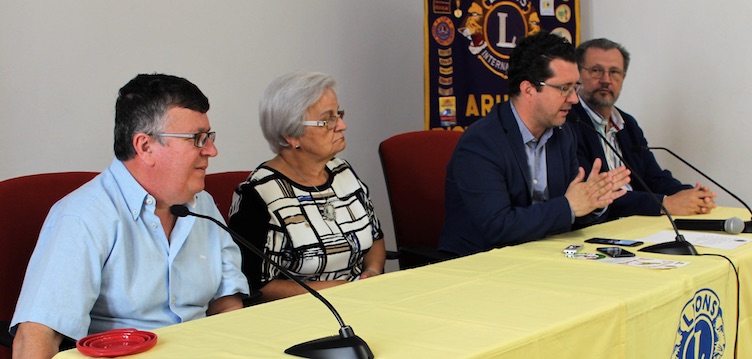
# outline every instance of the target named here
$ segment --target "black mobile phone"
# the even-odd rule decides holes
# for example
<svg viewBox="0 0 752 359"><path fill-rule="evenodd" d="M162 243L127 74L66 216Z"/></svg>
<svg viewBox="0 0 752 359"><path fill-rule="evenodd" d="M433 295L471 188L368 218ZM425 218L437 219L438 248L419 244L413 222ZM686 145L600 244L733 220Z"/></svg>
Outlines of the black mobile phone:
<svg viewBox="0 0 752 359"><path fill-rule="evenodd" d="M630 240L615 239L605 238L601 238L595 237L597 238L592 238L584 241L587 243L604 244L622 246L630 246L630 247L642 245L643 243L642 241Z"/></svg>
<svg viewBox="0 0 752 359"><path fill-rule="evenodd" d="M597 251L601 252L609 256L614 258L625 257L633 257L636 255L635 254L624 249L619 247L599 247L601 248L597 248Z"/></svg>

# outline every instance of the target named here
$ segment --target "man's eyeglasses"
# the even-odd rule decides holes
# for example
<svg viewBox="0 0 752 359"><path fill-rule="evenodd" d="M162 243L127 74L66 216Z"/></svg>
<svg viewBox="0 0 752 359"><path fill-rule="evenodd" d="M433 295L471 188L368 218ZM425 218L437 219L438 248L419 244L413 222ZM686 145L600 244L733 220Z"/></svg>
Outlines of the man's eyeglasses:
<svg viewBox="0 0 752 359"><path fill-rule="evenodd" d="M568 85L561 86L549 84L541 81L538 85L544 86L548 86L559 90L562 97L568 97L573 93L577 91L581 88L582 84L578 82L578 83L575 84L570 86Z"/></svg>
<svg viewBox="0 0 752 359"><path fill-rule="evenodd" d="M619 80L623 79L625 75L625 71L618 69L611 69L607 71L602 68L597 66L589 68L583 67L582 69L586 70L590 76L596 79L601 79L606 72L608 72L610 78L615 80Z"/></svg>
<svg viewBox="0 0 752 359"><path fill-rule="evenodd" d="M344 120L345 112L344 110L338 110L336 114L325 119L317 121L304 121L301 123L305 126L318 127L326 127L329 131L336 127L337 123L340 119Z"/></svg>
<svg viewBox="0 0 752 359"><path fill-rule="evenodd" d="M200 132L193 134L169 133L164 133L158 134L155 136L164 137L171 137L193 139L194 141L194 146L199 148L203 148L206 144L209 139L214 143L216 138L216 132L212 131L210 132Z"/></svg>

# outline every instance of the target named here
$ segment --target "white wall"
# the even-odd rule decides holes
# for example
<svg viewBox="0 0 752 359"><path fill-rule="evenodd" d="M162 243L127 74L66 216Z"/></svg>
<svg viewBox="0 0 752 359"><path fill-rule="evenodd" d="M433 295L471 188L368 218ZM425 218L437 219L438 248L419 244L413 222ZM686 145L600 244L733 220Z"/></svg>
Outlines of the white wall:
<svg viewBox="0 0 752 359"><path fill-rule="evenodd" d="M621 43L630 51L632 59L618 106L636 117L645 132L650 145L670 148L691 163L752 205L752 186L749 182L752 123L749 119L749 104L752 97L752 73L749 69L752 47L747 26L752 9L752 1L734 0L721 3L711 1L653 0L583 0L581 10L584 18L582 40L604 36ZM656 152L659 163L673 172L676 177L687 183L703 182L719 193L718 203L728 206L742 206L690 169L666 154Z"/></svg>
<svg viewBox="0 0 752 359"><path fill-rule="evenodd" d="M48 1L0 0L0 180L33 173L75 170L101 171L112 159L113 108L118 89L138 73L162 72L182 76L197 84L211 100L210 120L217 133L218 156L210 162L209 172L254 168L273 156L258 129L257 106L261 92L272 79L289 71L305 69L331 73L338 81L337 90L341 106L347 110L347 149L342 155L353 163L358 173L371 188L373 200L393 248L391 215L377 150L379 142L394 134L423 128L423 0L334 0L300 1L289 0L167 1L136 0L123 2L90 0Z"/></svg>
<svg viewBox="0 0 752 359"><path fill-rule="evenodd" d="M0 0L0 180L31 173L72 170L101 171L112 158L113 108L117 90L137 73L162 72L183 76L196 83L211 100L210 120L218 133L219 156L211 162L210 172L253 168L272 156L257 126L257 102L261 92L273 78L290 70L307 69L332 73L339 82L337 90L348 120L348 148L344 153L370 188L391 245L392 230L389 206L377 152L378 142L394 134L423 128L423 0L291 0L159 1L135 0L124 2L89 0L48 1ZM619 106L639 119L651 144L672 148L748 201L752 201L752 187L747 184L746 157L752 147L747 139L752 123L745 120L745 105L752 94L750 74L746 66L752 50L744 28L752 3L738 0L720 6L711 2L624 0L581 0L583 39L606 36L625 45L634 55ZM667 157L659 154L659 161L686 182L706 181ZM721 204L737 205L723 194Z"/></svg>

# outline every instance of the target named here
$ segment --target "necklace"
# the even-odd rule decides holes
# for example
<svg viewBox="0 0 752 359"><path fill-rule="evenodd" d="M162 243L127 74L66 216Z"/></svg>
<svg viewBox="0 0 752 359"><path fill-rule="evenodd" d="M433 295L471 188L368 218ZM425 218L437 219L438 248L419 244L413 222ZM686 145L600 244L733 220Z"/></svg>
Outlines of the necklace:
<svg viewBox="0 0 752 359"><path fill-rule="evenodd" d="M336 213L334 205L330 201L328 197L322 209L317 203L317 206L324 220L332 221L336 221ZM313 187L317 192L321 192L318 187L314 185L304 176L299 172L284 159L284 157L280 156L283 162L308 184L308 185ZM310 198L313 200L313 197Z"/></svg>

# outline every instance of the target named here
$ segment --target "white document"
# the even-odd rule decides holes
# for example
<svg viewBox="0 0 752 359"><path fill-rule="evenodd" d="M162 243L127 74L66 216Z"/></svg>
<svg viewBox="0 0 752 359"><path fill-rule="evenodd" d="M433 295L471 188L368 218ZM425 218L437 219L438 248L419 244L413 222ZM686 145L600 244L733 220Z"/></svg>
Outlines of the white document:
<svg viewBox="0 0 752 359"><path fill-rule="evenodd" d="M673 269L684 266L690 263L686 261L679 261L650 258L636 256L634 257L628 257L612 258L600 253L577 253L572 256L568 256L568 258L597 261L603 263L617 264L650 269Z"/></svg>

